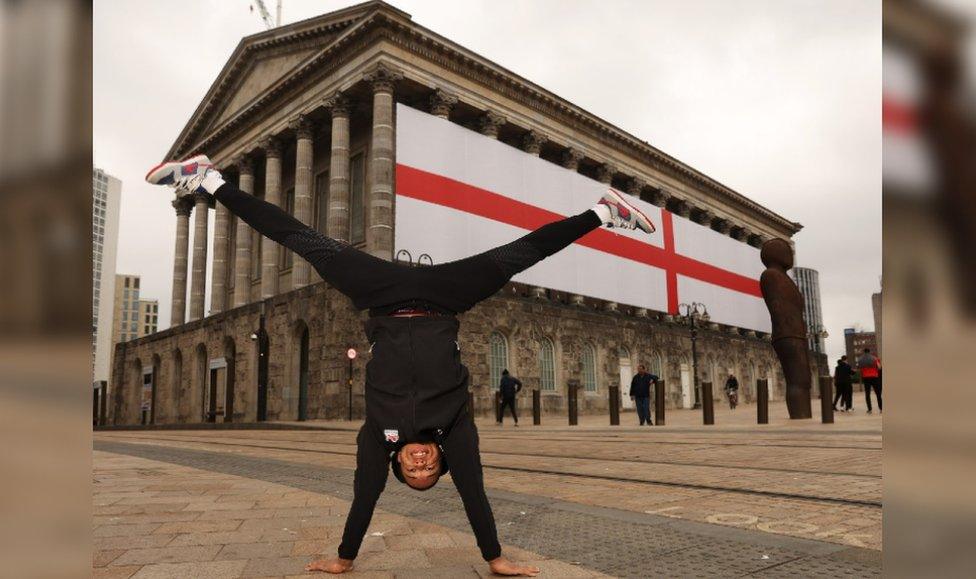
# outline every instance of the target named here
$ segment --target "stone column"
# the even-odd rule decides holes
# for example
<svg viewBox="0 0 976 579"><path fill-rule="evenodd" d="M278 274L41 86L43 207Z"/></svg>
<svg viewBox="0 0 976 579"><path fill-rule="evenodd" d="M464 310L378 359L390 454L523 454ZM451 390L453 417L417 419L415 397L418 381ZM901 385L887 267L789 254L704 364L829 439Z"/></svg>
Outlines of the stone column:
<svg viewBox="0 0 976 579"><path fill-rule="evenodd" d="M541 148L548 140L547 136L535 130L529 130L523 137L523 150L531 155L538 157L541 152Z"/></svg>
<svg viewBox="0 0 976 579"><path fill-rule="evenodd" d="M327 225L327 236L346 242L350 242L350 186L349 165L350 161L349 142L350 138L349 123L349 101L341 94L328 99L324 104L330 109L332 119L331 144Z"/></svg>
<svg viewBox="0 0 976 579"><path fill-rule="evenodd" d="M570 147L563 152L562 157L562 166L573 171L578 171L580 161L585 157L584 153L578 149Z"/></svg>
<svg viewBox="0 0 976 579"><path fill-rule="evenodd" d="M450 112L455 104L458 102L458 97L441 89L438 89L430 96L431 114L440 118L449 119Z"/></svg>
<svg viewBox="0 0 976 579"><path fill-rule="evenodd" d="M180 191L179 196L171 203L175 209L177 218L172 294L171 328L185 323L189 240L189 217L193 206L192 197Z"/></svg>
<svg viewBox="0 0 976 579"><path fill-rule="evenodd" d="M261 143L266 155L266 170L265 201L280 207L281 199L281 145L277 139L270 138ZM274 296L277 290L278 274L278 255L279 245L266 237L261 243L262 250L261 259L261 298L265 299Z"/></svg>
<svg viewBox="0 0 976 579"><path fill-rule="evenodd" d="M222 203L215 203L215 222L211 279L211 301L210 314L225 311L227 303L227 271L229 251L229 234L230 212Z"/></svg>
<svg viewBox="0 0 976 579"><path fill-rule="evenodd" d="M388 261L392 260L393 242L393 206L395 129L394 124L394 89L396 82L402 78L401 73L381 64L365 75L365 79L373 85L373 120L370 152L371 180L369 195L366 241L366 249L369 254Z"/></svg>
<svg viewBox="0 0 976 579"><path fill-rule="evenodd" d="M199 193L194 195L195 208L193 249L192 256L192 271L190 295L190 307L189 320L194 321L204 317L206 281L207 252L208 232L208 222L210 202L211 197L207 194Z"/></svg>
<svg viewBox="0 0 976 579"><path fill-rule="evenodd" d="M497 140L500 127L507 123L507 118L501 114L491 110L489 110L479 120L481 134Z"/></svg>
<svg viewBox="0 0 976 579"><path fill-rule="evenodd" d="M236 226L235 268L235 281L233 301L233 307L239 307L245 305L250 301L251 273L251 229L243 219L238 219ZM238 187L243 193L253 194L254 188L254 172L253 159L249 156L243 156L235 161L239 174L239 182Z"/></svg>
<svg viewBox="0 0 976 579"><path fill-rule="evenodd" d="M312 189L313 177L312 173L313 155L313 125L306 116L302 115L293 121L292 127L296 132L297 139L296 146L295 191L294 210L294 218L307 225L311 224L312 214ZM311 268L309 263L305 259L298 258L293 260L292 273L292 287L297 289L309 285Z"/></svg>
<svg viewBox="0 0 976 579"><path fill-rule="evenodd" d="M613 176L616 172L616 167L609 163L604 163L598 168L597 175L597 180L602 183L609 185L612 181Z"/></svg>

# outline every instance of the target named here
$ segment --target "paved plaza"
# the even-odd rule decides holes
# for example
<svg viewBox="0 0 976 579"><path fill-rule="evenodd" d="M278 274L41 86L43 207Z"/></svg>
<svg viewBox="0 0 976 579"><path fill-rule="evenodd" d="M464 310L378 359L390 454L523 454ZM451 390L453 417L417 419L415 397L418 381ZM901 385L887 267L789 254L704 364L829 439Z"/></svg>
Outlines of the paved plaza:
<svg viewBox="0 0 976 579"><path fill-rule="evenodd" d="M666 426L638 427L633 413L623 414L620 427L610 427L607 417L581 417L579 426L569 427L564 417L546 416L538 427L526 416L519 427L479 421L485 477L504 551L509 557L538 565L547 577L860 577L881 576L882 417L861 413L837 415L836 424L824 425L816 421L789 421L777 404L767 425L755 425L755 407L716 408L716 426L704 427L697 411L669 411ZM303 566L317 555L334 555L351 498L357 423L317 422L275 424L260 429L126 430L96 432L94 460L94 577L303 577ZM430 492L416 493L390 478L351 577L474 577L487 574L453 485L446 479Z"/></svg>

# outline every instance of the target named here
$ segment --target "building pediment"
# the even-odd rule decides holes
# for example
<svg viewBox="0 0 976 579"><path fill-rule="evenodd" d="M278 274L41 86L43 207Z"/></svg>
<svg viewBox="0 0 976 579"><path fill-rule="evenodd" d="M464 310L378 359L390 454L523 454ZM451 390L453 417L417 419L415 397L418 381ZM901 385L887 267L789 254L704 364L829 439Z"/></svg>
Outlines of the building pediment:
<svg viewBox="0 0 976 579"><path fill-rule="evenodd" d="M242 39L177 139L167 157L171 157L182 149L225 123L264 95L332 43L345 32L377 11L393 12L401 16L410 16L379 0L373 0L341 10L249 36Z"/></svg>

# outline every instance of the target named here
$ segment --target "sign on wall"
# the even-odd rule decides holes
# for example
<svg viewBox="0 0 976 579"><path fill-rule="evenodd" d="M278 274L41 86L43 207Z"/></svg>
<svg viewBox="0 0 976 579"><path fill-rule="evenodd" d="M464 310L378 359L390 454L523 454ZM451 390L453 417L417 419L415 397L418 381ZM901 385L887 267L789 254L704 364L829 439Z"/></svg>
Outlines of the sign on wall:
<svg viewBox="0 0 976 579"><path fill-rule="evenodd" d="M542 225L589 209L601 198L607 186L589 178L432 115L397 104L397 149L395 250L407 249L413 256L428 252L437 264L460 259L509 242ZM657 231L649 236L643 232L601 229L592 232L566 249L512 278L520 282L674 314L679 303L696 301L705 303L714 322L768 332L771 324L757 281L763 269L757 249L631 196L627 197L653 220Z"/></svg>

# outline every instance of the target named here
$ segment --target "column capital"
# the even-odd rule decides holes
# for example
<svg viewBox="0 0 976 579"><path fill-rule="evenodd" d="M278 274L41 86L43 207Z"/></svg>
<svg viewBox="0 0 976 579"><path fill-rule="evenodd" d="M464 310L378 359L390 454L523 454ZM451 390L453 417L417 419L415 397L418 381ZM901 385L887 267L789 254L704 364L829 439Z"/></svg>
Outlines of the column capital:
<svg viewBox="0 0 976 579"><path fill-rule="evenodd" d="M193 207L192 197L187 194L181 194L175 199L171 203L176 212L177 216L188 216L191 214Z"/></svg>
<svg viewBox="0 0 976 579"><path fill-rule="evenodd" d="M710 223L712 215L708 210L703 208L697 207L693 207L690 216L692 220L696 223L706 225Z"/></svg>
<svg viewBox="0 0 976 579"><path fill-rule="evenodd" d="M766 238L762 235L757 233L753 233L748 236L746 240L748 244L754 247L760 248L763 244Z"/></svg>
<svg viewBox="0 0 976 579"><path fill-rule="evenodd" d="M631 195L640 198L642 192L644 188L647 184L644 180L638 177L633 177L628 180L627 184L627 188L626 192Z"/></svg>
<svg viewBox="0 0 976 579"><path fill-rule="evenodd" d="M213 195L205 192L194 192L191 196L195 205L205 204L209 207L213 207L215 203L215 199Z"/></svg>
<svg viewBox="0 0 976 579"><path fill-rule="evenodd" d="M259 142L259 147L264 150L266 157L273 158L280 158L282 154L282 148L280 139L274 136L270 136L263 139Z"/></svg>
<svg viewBox="0 0 976 579"><path fill-rule="evenodd" d="M333 118L340 117L348 117L350 113L351 103L349 98L343 93L337 93L332 96L325 99L322 102L323 107L329 109L330 113Z"/></svg>
<svg viewBox="0 0 976 579"><path fill-rule="evenodd" d="M574 170L578 170L580 161L586 156L583 151L574 147L569 147L563 151L561 158L561 163L564 168Z"/></svg>
<svg viewBox="0 0 976 579"><path fill-rule="evenodd" d="M691 205L686 200L672 195L668 199L667 203L670 207L671 212L685 218L689 217L692 209Z"/></svg>
<svg viewBox="0 0 976 579"><path fill-rule="evenodd" d="M746 239L750 233L746 228L738 225L733 225L730 230L730 236L734 239L741 241Z"/></svg>
<svg viewBox="0 0 976 579"><path fill-rule="evenodd" d="M305 114L300 114L289 120L289 128L295 131L297 139L312 139L314 128L314 122Z"/></svg>
<svg viewBox="0 0 976 579"><path fill-rule="evenodd" d="M644 191L641 196L642 199L658 207L665 207L667 199L663 191L659 187L654 187L649 190Z"/></svg>
<svg viewBox="0 0 976 579"><path fill-rule="evenodd" d="M252 155L248 154L243 154L233 158L230 164L237 168L239 175L245 175L254 176L254 160Z"/></svg>
<svg viewBox="0 0 976 579"><path fill-rule="evenodd" d="M451 110L458 101L458 96L441 89L437 89L430 95L430 102L431 114L444 118L448 118Z"/></svg>
<svg viewBox="0 0 976 579"><path fill-rule="evenodd" d="M610 184L614 175L617 171L616 166L611 163L603 163L598 167L597 174L597 180L602 183L606 184Z"/></svg>
<svg viewBox="0 0 976 579"><path fill-rule="evenodd" d="M363 75L364 80L372 84L374 92L393 92L396 83L403 78L403 73L384 63L379 63L374 67Z"/></svg>
<svg viewBox="0 0 976 579"><path fill-rule="evenodd" d="M712 218L711 223L711 228L716 231L723 234L728 234L732 226L728 219L716 216Z"/></svg>
<svg viewBox="0 0 976 579"><path fill-rule="evenodd" d="M541 151L541 147L550 140L546 135L533 129L527 132L523 137L522 142L524 151L530 154L538 156Z"/></svg>
<svg viewBox="0 0 976 579"><path fill-rule="evenodd" d="M498 138L499 128L507 123L507 118L502 114L492 110L488 110L480 117L479 124L481 133L492 138Z"/></svg>

